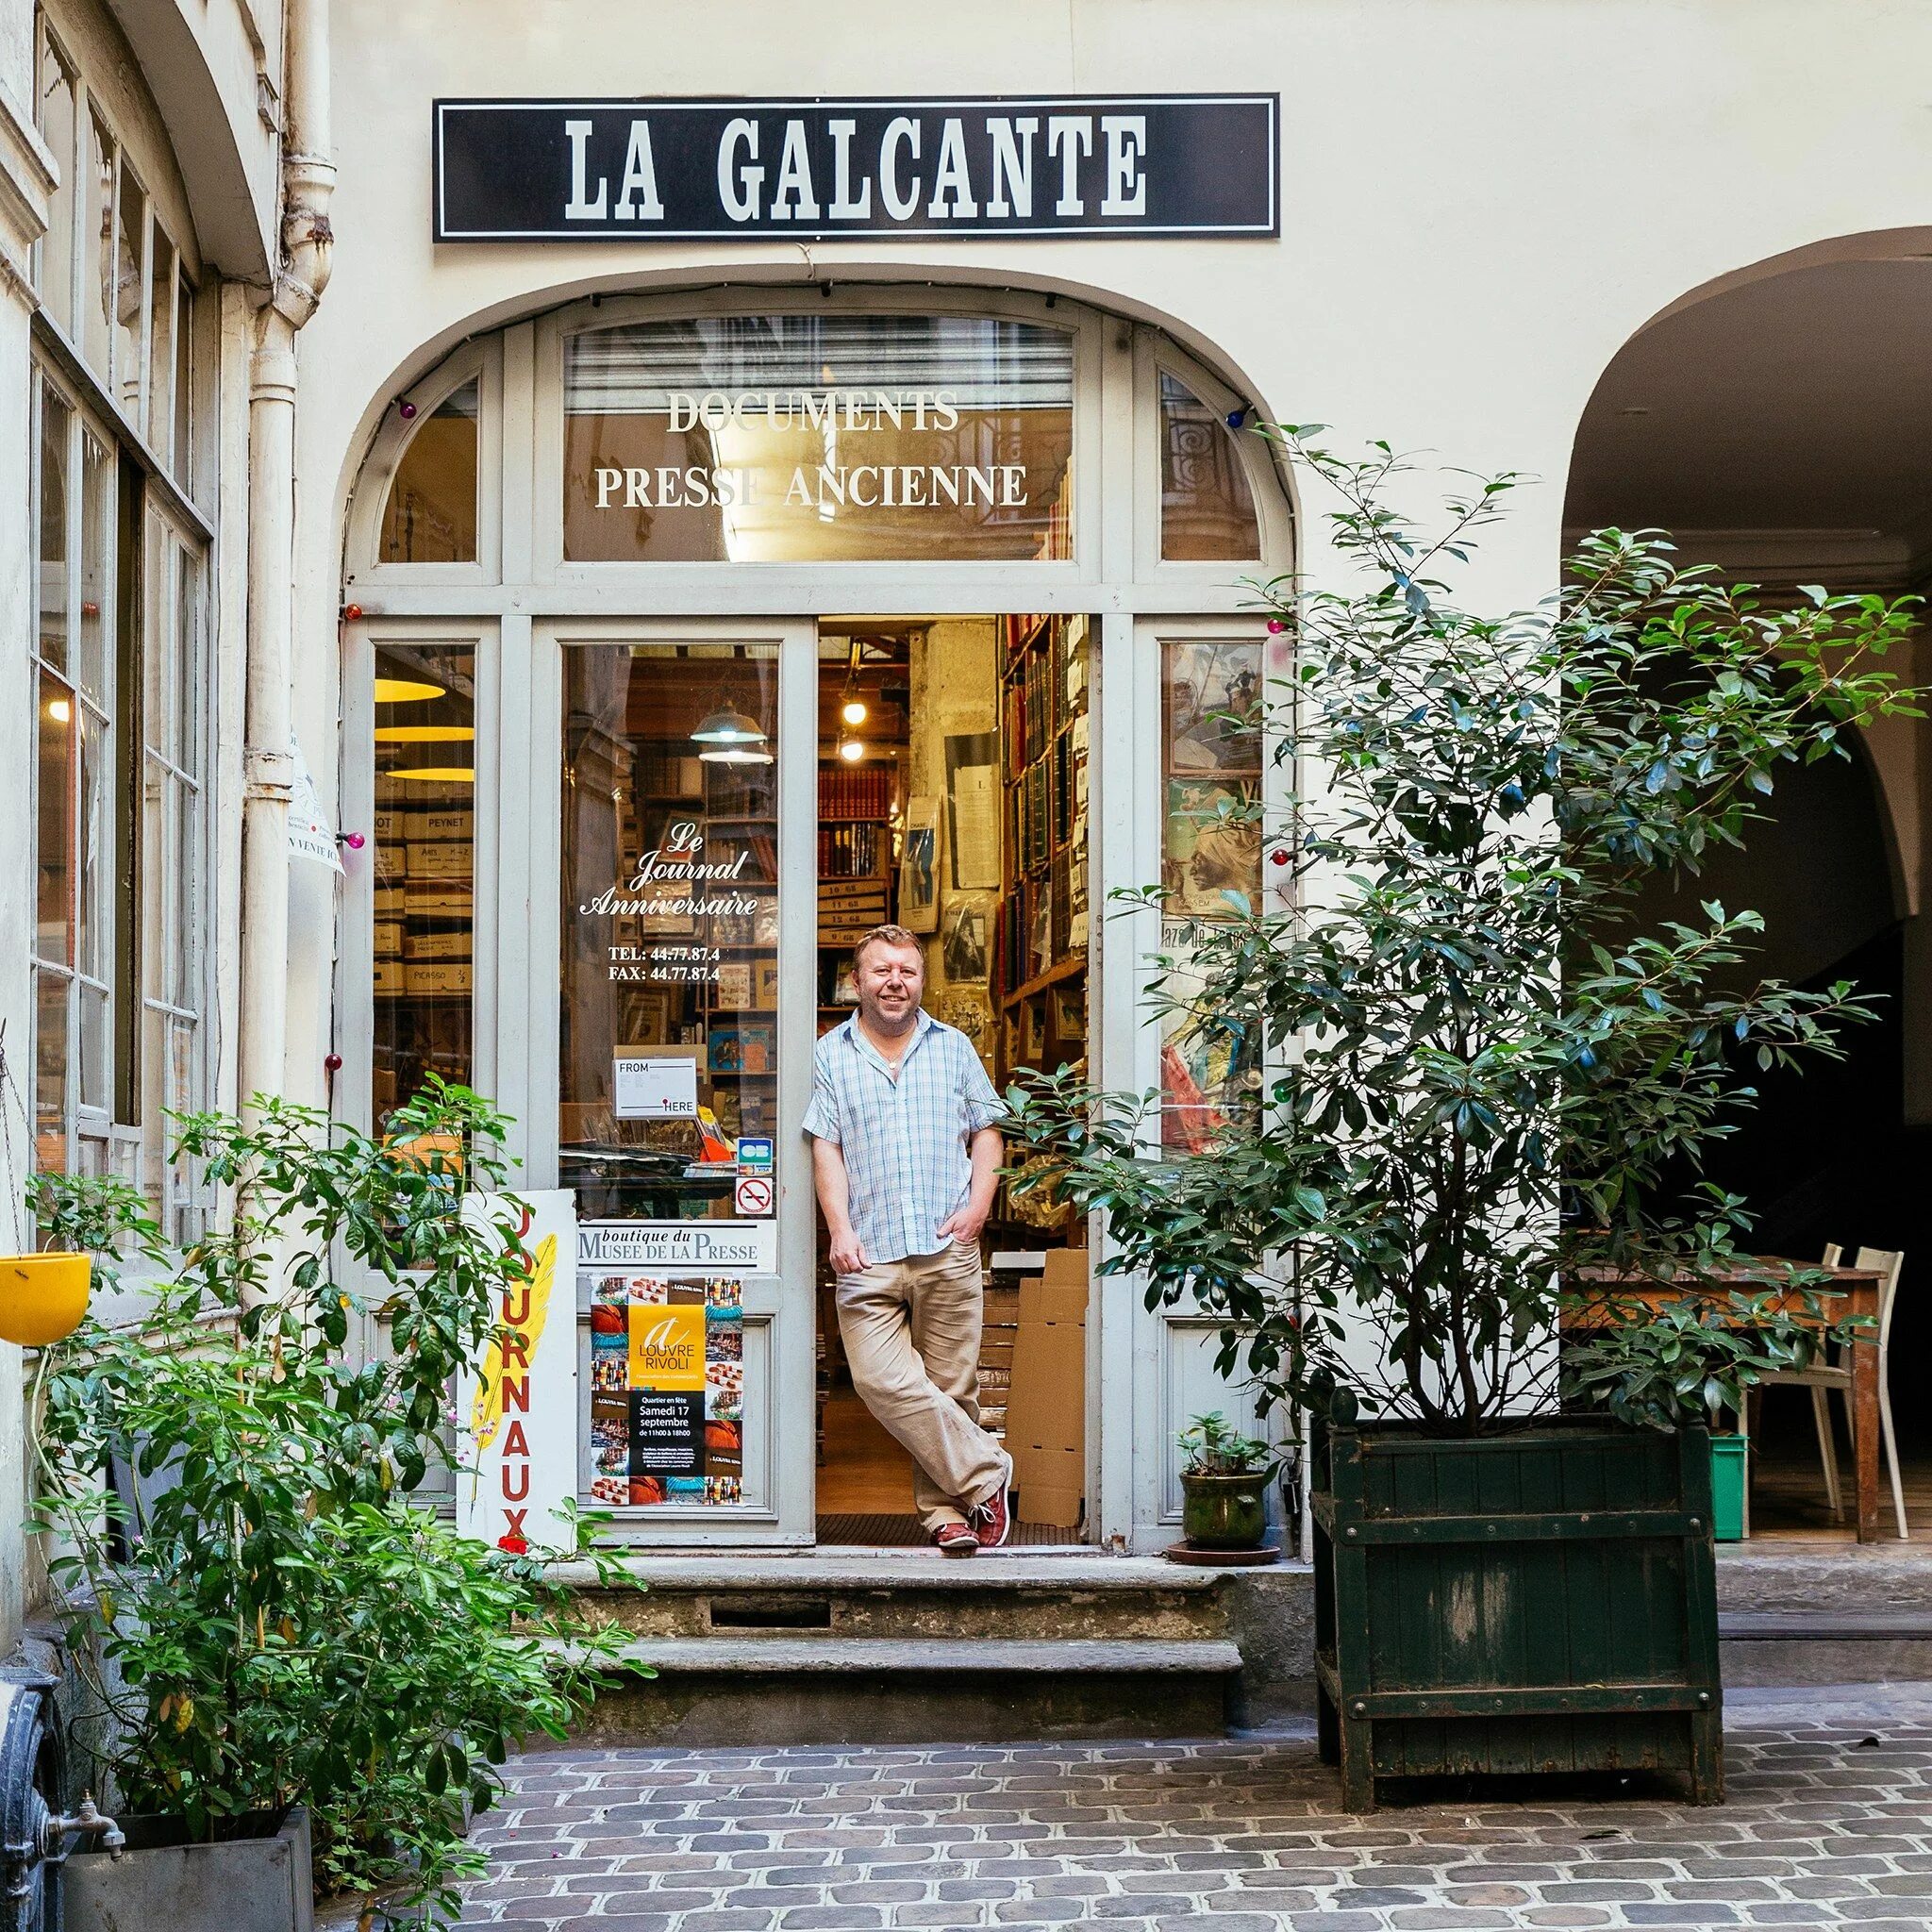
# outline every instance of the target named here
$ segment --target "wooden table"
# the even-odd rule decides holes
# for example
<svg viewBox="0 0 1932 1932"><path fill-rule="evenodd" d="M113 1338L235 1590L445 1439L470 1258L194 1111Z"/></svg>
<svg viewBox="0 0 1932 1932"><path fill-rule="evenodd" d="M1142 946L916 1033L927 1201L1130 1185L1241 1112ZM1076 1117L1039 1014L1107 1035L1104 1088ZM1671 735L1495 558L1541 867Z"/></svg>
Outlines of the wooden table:
<svg viewBox="0 0 1932 1932"><path fill-rule="evenodd" d="M1865 1316L1869 1322L1849 1348L1850 1395L1856 1458L1856 1517L1858 1542L1880 1541L1888 1535L1880 1521L1880 1475L1879 1363L1876 1322L1881 1277L1876 1272L1758 1257L1753 1268L1683 1286L1591 1273L1572 1287L1576 1293L1604 1293L1608 1304L1641 1303L1653 1308L1679 1300L1738 1291L1751 1295L1775 1289L1779 1276L1797 1271L1828 1277L1809 1291L1817 1298L1818 1315L1807 1312L1802 1289L1776 1297L1770 1306L1806 1325L1828 1325L1847 1316ZM1561 1321L1565 1329L1588 1329L1604 1325L1615 1318L1609 1305L1599 1310L1587 1306L1567 1310Z"/></svg>

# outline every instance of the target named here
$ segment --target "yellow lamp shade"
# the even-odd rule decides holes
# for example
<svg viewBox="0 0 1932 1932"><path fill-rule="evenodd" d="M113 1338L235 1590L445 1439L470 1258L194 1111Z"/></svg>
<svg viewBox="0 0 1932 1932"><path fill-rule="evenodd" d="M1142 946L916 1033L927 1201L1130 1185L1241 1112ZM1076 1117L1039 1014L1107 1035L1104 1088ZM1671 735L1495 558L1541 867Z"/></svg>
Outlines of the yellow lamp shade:
<svg viewBox="0 0 1932 1932"><path fill-rule="evenodd" d="M87 1314L92 1263L89 1256L67 1253L48 1253L0 1257L0 1338L25 1346L44 1346L69 1335Z"/></svg>

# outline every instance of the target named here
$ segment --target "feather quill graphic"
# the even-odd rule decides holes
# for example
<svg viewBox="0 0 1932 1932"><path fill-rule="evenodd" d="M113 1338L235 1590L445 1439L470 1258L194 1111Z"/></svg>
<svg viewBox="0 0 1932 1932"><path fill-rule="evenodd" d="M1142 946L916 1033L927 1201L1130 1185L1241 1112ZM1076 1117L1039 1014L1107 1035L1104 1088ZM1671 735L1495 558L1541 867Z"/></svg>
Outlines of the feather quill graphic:
<svg viewBox="0 0 1932 1932"><path fill-rule="evenodd" d="M522 1354L525 1366L536 1352L543 1333L555 1281L558 1244L556 1236L550 1233L538 1243L532 1267L523 1283L527 1301L520 1321L502 1323L491 1338L479 1369L477 1385L472 1406L471 1432L475 1454L480 1458L494 1440L504 1421L503 1353L506 1334L523 1337ZM507 1308L515 1294L514 1289L506 1297Z"/></svg>

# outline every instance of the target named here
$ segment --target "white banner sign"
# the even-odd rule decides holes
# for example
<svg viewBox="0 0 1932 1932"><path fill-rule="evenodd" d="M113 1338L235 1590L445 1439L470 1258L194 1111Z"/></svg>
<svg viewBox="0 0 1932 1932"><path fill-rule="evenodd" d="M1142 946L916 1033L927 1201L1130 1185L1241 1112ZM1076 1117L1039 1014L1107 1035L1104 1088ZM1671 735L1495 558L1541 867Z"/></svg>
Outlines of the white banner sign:
<svg viewBox="0 0 1932 1932"><path fill-rule="evenodd" d="M458 1377L458 1524L466 1533L518 1554L531 1546L567 1546L572 1540L563 1508L577 1491L576 1230L573 1191L553 1190L521 1196L532 1213L522 1241L530 1257L529 1273L502 1291L496 1311L499 1326L479 1371ZM495 1220L511 1211L500 1197L482 1202L481 1211Z"/></svg>
<svg viewBox="0 0 1932 1932"><path fill-rule="evenodd" d="M678 1269L743 1269L760 1273L776 1273L775 1224L769 1220L586 1223L577 1228L577 1261L584 1267L633 1267L645 1270Z"/></svg>
<svg viewBox="0 0 1932 1932"><path fill-rule="evenodd" d="M306 859L323 865L341 874L344 871L333 828L323 810L314 780L298 745L292 748L293 774L291 788L287 831L291 858Z"/></svg>

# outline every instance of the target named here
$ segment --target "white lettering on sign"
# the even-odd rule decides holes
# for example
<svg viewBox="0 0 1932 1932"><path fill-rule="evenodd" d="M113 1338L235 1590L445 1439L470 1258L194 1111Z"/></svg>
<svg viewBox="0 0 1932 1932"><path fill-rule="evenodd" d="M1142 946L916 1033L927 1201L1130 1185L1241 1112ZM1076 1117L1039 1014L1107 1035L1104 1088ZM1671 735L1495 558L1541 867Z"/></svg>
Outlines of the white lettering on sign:
<svg viewBox="0 0 1932 1932"><path fill-rule="evenodd" d="M1084 213L1084 203L1077 189L1079 161L1093 151L1092 117L1088 115L1053 115L1048 117L1047 143L1049 154L1058 153L1061 160L1061 190L1056 207L1056 215L1078 217Z"/></svg>
<svg viewBox="0 0 1932 1932"><path fill-rule="evenodd" d="M665 209L658 191L649 121L640 118L631 122L624 178L613 214L620 220L662 221Z"/></svg>
<svg viewBox="0 0 1932 1932"><path fill-rule="evenodd" d="M1146 149L1146 116L1104 115L1100 121L1106 143L1106 172L1107 191L1100 207L1104 217L1144 214L1146 183L1141 164Z"/></svg>
<svg viewBox="0 0 1932 1932"><path fill-rule="evenodd" d="M608 183L600 175L594 203L589 198L587 185L587 149L593 125L589 119L576 119L564 122L564 130L572 149L572 194L565 210L566 220L594 220L603 218L608 205Z"/></svg>
<svg viewBox="0 0 1932 1932"><path fill-rule="evenodd" d="M918 123L908 116L895 117L887 127L881 142L879 169L881 199L886 211L895 221L908 220L916 210L921 190L920 177L913 175L908 190L902 191L899 180L900 150L905 149L914 160L919 158L921 136Z"/></svg>
<svg viewBox="0 0 1932 1932"><path fill-rule="evenodd" d="M758 217L764 169L748 165L758 153L758 129L756 122L741 117L728 122L720 142L717 164L718 192L725 213L733 222L751 222ZM745 159L737 158L741 148Z"/></svg>
<svg viewBox="0 0 1932 1932"><path fill-rule="evenodd" d="M829 452L842 434L884 429L951 433L962 420L956 391L948 391L830 390L822 391L667 392L667 425L674 433L721 432L755 423L764 430L816 434ZM1024 508L1030 503L1024 464L831 464L794 463L782 493L783 504L831 513L838 508ZM748 467L597 467L591 472L592 504L597 510L753 506L759 502L758 471ZM1016 196L1032 192L1018 158L1005 179Z"/></svg>
<svg viewBox="0 0 1932 1932"><path fill-rule="evenodd" d="M871 218L872 192L869 179L860 182L860 193L856 200L852 193L852 165L851 147L857 122L847 119L831 119L825 125L834 148L834 189L829 212L832 219L863 221Z"/></svg>
<svg viewBox="0 0 1932 1932"><path fill-rule="evenodd" d="M636 242L754 235L807 239L913 230L939 237L1011 233L1279 235L1279 97L1257 93L909 99L440 101L435 108L435 232L437 240L572 240L592 234Z"/></svg>
<svg viewBox="0 0 1932 1932"><path fill-rule="evenodd" d="M769 218L774 221L794 219L813 221L820 219L820 208L813 192L805 124L797 119L787 121L777 176L774 185Z"/></svg>
<svg viewBox="0 0 1932 1932"><path fill-rule="evenodd" d="M991 146L991 182L986 206L988 216L1004 219L1012 214L1024 221L1032 216L1033 140L1040 125L1037 116L1016 118L1003 117L989 119L988 129Z"/></svg>

